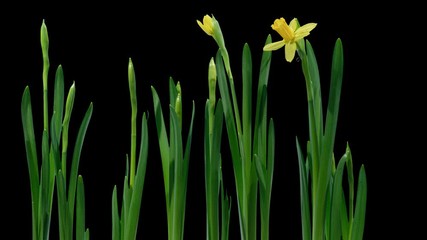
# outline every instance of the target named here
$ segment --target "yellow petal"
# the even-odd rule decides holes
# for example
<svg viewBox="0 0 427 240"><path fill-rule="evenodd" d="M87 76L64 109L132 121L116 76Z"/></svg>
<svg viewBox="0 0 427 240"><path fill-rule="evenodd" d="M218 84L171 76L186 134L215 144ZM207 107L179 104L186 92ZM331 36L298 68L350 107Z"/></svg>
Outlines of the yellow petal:
<svg viewBox="0 0 427 240"><path fill-rule="evenodd" d="M305 37L309 35L311 30L312 30L318 25L315 23L309 23L302 26L295 31L295 41L296 41Z"/></svg>
<svg viewBox="0 0 427 240"><path fill-rule="evenodd" d="M270 43L264 46L263 50L266 51L273 51L281 48L285 45L285 41L283 40L279 41L271 43Z"/></svg>
<svg viewBox="0 0 427 240"><path fill-rule="evenodd" d="M285 57L288 62L291 62L293 59L295 55L296 49L296 43L290 43L285 45Z"/></svg>
<svg viewBox="0 0 427 240"><path fill-rule="evenodd" d="M299 27L299 23L297 19L298 18L293 18L295 19L292 19L289 25L291 29L295 30L294 31Z"/></svg>
<svg viewBox="0 0 427 240"><path fill-rule="evenodd" d="M198 24L203 31L210 36L214 35L213 34L213 26L212 19L209 15L205 15L203 19L203 23L198 20L197 21Z"/></svg>

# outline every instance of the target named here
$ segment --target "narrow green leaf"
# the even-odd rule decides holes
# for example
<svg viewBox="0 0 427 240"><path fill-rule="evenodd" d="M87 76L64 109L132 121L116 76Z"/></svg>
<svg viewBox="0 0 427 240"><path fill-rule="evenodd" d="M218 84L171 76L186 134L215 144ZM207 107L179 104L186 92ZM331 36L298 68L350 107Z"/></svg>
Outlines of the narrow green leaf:
<svg viewBox="0 0 427 240"><path fill-rule="evenodd" d="M311 240L311 229L310 206L309 193L308 180L308 176L304 159L300 145L297 136L296 139L297 151L299 167L300 187L300 198L301 210L302 230L302 234L303 240Z"/></svg>
<svg viewBox="0 0 427 240"><path fill-rule="evenodd" d="M251 240L255 240L257 235L257 218L258 208L258 180L256 170L255 162L251 161L250 164L250 170L248 184L248 196L246 196L247 200L247 213L248 211L246 222L247 220L247 229L248 234L247 239Z"/></svg>
<svg viewBox="0 0 427 240"><path fill-rule="evenodd" d="M81 175L78 176L77 190L76 211L76 240L84 240L85 238L85 199L84 184L83 179Z"/></svg>
<svg viewBox="0 0 427 240"><path fill-rule="evenodd" d="M175 82L171 76L169 79L169 103L171 106L175 106L175 102L177 97L177 92L178 94L177 89L175 83Z"/></svg>
<svg viewBox="0 0 427 240"><path fill-rule="evenodd" d="M55 175L54 167L51 163L49 148L49 134L47 129L44 129L42 137L42 158L41 173L41 184L40 188L41 192L41 200L39 203L41 206L40 212L40 216L43 222L41 228L40 228L44 236L49 236L51 218L51 214L53 198L53 179Z"/></svg>
<svg viewBox="0 0 427 240"><path fill-rule="evenodd" d="M364 167L364 165L362 165L359 171L358 182L357 196L356 201L355 212L352 229L351 234L351 240L362 240L363 238L365 222L366 209L367 195L367 182L366 175Z"/></svg>
<svg viewBox="0 0 427 240"><path fill-rule="evenodd" d="M74 205L76 190L79 163L80 161L81 152L85 137L90 120L92 115L93 109L93 105L91 102L81 123L77 136L75 143L74 148L72 159L70 175L69 182L68 196L69 208L69 212L74 213ZM73 215L71 215L71 224L73 221Z"/></svg>
<svg viewBox="0 0 427 240"><path fill-rule="evenodd" d="M259 157L255 154L254 155L254 161L256 165L257 175L258 173L258 178L261 184L262 185L260 185L264 192L265 191L267 190L267 179L266 172L267 172L265 164L262 162L261 161Z"/></svg>
<svg viewBox="0 0 427 240"><path fill-rule="evenodd" d="M340 216L342 208L342 202L344 201L343 196L342 180L344 167L347 160L345 153L340 160L336 169L333 179L333 189L331 207L331 211L330 234L330 240L341 240L341 216Z"/></svg>
<svg viewBox="0 0 427 240"><path fill-rule="evenodd" d="M146 168L148 152L148 130L146 116L144 112L142 119L141 136L141 140L139 154L138 165L136 173L135 182L131 199L127 224L126 229L125 239L136 239L137 232L142 198L143 191L145 178Z"/></svg>
<svg viewBox="0 0 427 240"><path fill-rule="evenodd" d="M117 193L117 189L116 184L113 189L112 198L112 240L120 240L120 220L118 206Z"/></svg>
<svg viewBox="0 0 427 240"><path fill-rule="evenodd" d="M263 51L262 54L261 62L260 67L259 79L257 91L257 95L260 96L260 93L263 87L268 85L269 74L270 70L271 59L272 55L272 51ZM269 34L266 39L265 44L265 45L271 43L272 41L271 35ZM258 107L258 102L257 105Z"/></svg>
<svg viewBox="0 0 427 240"><path fill-rule="evenodd" d="M27 162L29 174L31 194L32 207L33 223L33 236L35 236L36 227L34 225L37 223L34 220L38 218L37 206L38 206L39 179L39 169L37 155L37 150L35 136L34 131L32 111L30 91L28 85L24 91L22 96L21 107L21 114L25 145Z"/></svg>
<svg viewBox="0 0 427 240"><path fill-rule="evenodd" d="M220 157L221 153L220 152L222 140L223 120L223 108L222 101L220 98L216 107L215 113L214 126L215 131L214 129L212 144L212 156L214 157L215 161L218 161L218 166L220 162ZM214 165L217 166L217 164Z"/></svg>
<svg viewBox="0 0 427 240"><path fill-rule="evenodd" d="M242 109L243 131L243 142L244 150L245 162L250 162L252 157L252 96L252 63L251 52L248 44L246 43L243 48L242 65L242 82L243 86L242 97Z"/></svg>
<svg viewBox="0 0 427 240"><path fill-rule="evenodd" d="M259 105L257 106L255 118L254 144L254 154L258 155L263 163L266 164L267 144L266 139L267 141L267 87L263 85L262 89L261 94L258 98Z"/></svg>
<svg viewBox="0 0 427 240"><path fill-rule="evenodd" d="M222 218L221 225L221 240L228 240L229 236L229 225L230 221L231 205L231 198L226 194L228 193L224 193L224 189L222 177L221 178L221 214Z"/></svg>
<svg viewBox="0 0 427 240"><path fill-rule="evenodd" d="M210 213L215 206L212 201L211 194L212 189L211 188L211 176L210 172L212 171L212 167L210 155L211 155L211 146L209 130L210 112L210 101L211 100L207 99L205 104L204 125L204 163L205 191L205 195L206 231L206 239L215 239L214 235L215 233L214 227L214 223L210 223L211 215Z"/></svg>
<svg viewBox="0 0 427 240"><path fill-rule="evenodd" d="M343 190L342 195L342 199L344 200L340 202L342 202L340 211L341 227L342 236L343 240L347 240L349 239L349 235L350 227L347 212L347 208L345 198L345 194Z"/></svg>
<svg viewBox="0 0 427 240"><path fill-rule="evenodd" d="M164 179L165 191L165 196L169 196L169 168L170 160L169 151L170 153L169 145L169 141L167 135L163 114L160 100L155 88L151 86L153 101L156 126L159 145L162 162L163 175Z"/></svg>
<svg viewBox="0 0 427 240"><path fill-rule="evenodd" d="M347 170L348 188L348 192L349 198L348 196L349 202L349 211L348 220L349 218L352 223L354 216L354 177L353 164L351 150L349 144L347 143L346 151L347 159L347 165L346 163Z"/></svg>
<svg viewBox="0 0 427 240"><path fill-rule="evenodd" d="M268 151L267 160L268 158L267 167L267 175L269 179L269 181L268 185L270 189L270 196L271 194L271 190L273 179L274 168L275 162L275 130L274 123L273 119L270 119L268 133L268 143L267 141L268 147Z"/></svg>
<svg viewBox="0 0 427 240"><path fill-rule="evenodd" d="M124 178L123 189L122 205L121 222L121 235L124 240L125 238L126 228L128 225L128 220L130 203L132 194L132 190L129 186L129 178L127 174Z"/></svg>
<svg viewBox="0 0 427 240"><path fill-rule="evenodd" d="M184 194L184 198L185 200L187 186L188 176L189 161L190 157L191 149L192 137L194 121L195 111L195 103L196 102L192 101L192 111L191 120L187 136L187 138L184 152L183 165L183 173L185 190ZM184 209L185 211L185 206Z"/></svg>
<svg viewBox="0 0 427 240"><path fill-rule="evenodd" d="M62 170L59 170L57 176L57 188L58 194L57 192L58 206L59 227L59 231L60 239L62 240L66 240L70 225L69 219L69 215L66 196L66 187L65 180L62 173Z"/></svg>
<svg viewBox="0 0 427 240"><path fill-rule="evenodd" d="M85 233L84 239L87 240L91 239L90 238L90 232L88 228Z"/></svg>
<svg viewBox="0 0 427 240"><path fill-rule="evenodd" d="M55 134L51 136L59 140L61 134L62 124L63 113L64 103L64 77L62 67L63 66L59 65L56 71L55 78L54 92L53 111L53 115L52 122L53 128L52 130Z"/></svg>
<svg viewBox="0 0 427 240"><path fill-rule="evenodd" d="M307 65L310 78L311 86L312 86L313 102L314 113L317 135L319 144L322 142L323 130L323 120L322 99L321 88L320 77L316 57L312 47L309 41L307 40L306 50L307 56L308 65Z"/></svg>

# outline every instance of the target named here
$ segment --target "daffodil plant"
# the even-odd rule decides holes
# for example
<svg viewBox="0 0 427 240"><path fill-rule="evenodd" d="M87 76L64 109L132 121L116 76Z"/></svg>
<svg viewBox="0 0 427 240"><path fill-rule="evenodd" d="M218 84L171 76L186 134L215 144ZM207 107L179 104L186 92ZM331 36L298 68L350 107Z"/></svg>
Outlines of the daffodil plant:
<svg viewBox="0 0 427 240"><path fill-rule="evenodd" d="M49 46L49 41L47 28L43 19L41 30L41 44L43 60L43 126L41 146L41 165L39 159L34 128L30 90L28 86L24 89L21 105L21 113L30 183L32 214L32 240L44 240L49 239L55 181L56 183L59 229L59 240L72 240L75 230L75 240L89 239L89 230L85 226L85 206L84 185L82 176L78 174L78 170L81 152L87 128L91 118L93 106L91 102L81 123L74 146L74 150L72 156L71 169L68 176L67 169L69 125L75 97L75 82L71 85L64 105L64 77L61 65L57 67L55 78L52 115L49 126L48 95L48 76L50 65L48 52ZM74 215L76 224L74 229ZM66 183L68 178L68 188Z"/></svg>
<svg viewBox="0 0 427 240"><path fill-rule="evenodd" d="M184 237L184 230L186 199L187 191L188 169L190 156L192 135L193 124L195 109L193 100L193 105L190 125L185 146L183 143L182 136L182 95L180 81L175 85L174 81L171 77L169 80L169 96L170 100L169 107L169 138L167 134L166 127L163 115L161 102L156 90L153 86L151 87L154 107L154 112L156 124L163 173L167 215L168 237L169 240L182 240Z"/></svg>
<svg viewBox="0 0 427 240"><path fill-rule="evenodd" d="M298 138L296 141L299 165L302 229L303 240L344 239L363 239L367 191L366 175L363 164L360 169L356 202L354 208L354 183L352 159L349 145L337 166L335 166L334 147L343 75L343 49L341 40L337 39L333 53L331 72L331 79L329 91L329 98L325 121L323 115L320 77L317 63L313 48L309 41L303 39L316 27L316 23L309 23L301 26L295 17L288 25L284 18L275 20L271 27L280 34L283 40L265 45L264 50L269 51L276 50L285 46L285 60L291 63L297 51L301 61L302 69L305 79L308 105L309 127L309 140L306 146L307 153L304 157ZM348 180L348 189L349 195L347 199L342 185L343 169L346 165Z"/></svg>
<svg viewBox="0 0 427 240"><path fill-rule="evenodd" d="M208 76L209 96L205 106L205 126L204 130L205 134L204 144L205 160L205 180L206 202L207 234L207 240L219 240L221 235L221 240L227 240L229 232L229 225L231 205L231 199L224 192L221 161L221 150L223 122L223 107L220 100L216 104L216 87L217 79L215 62L213 58L209 61ZM220 229L220 215L221 213L221 232ZM221 212L219 210L221 206Z"/></svg>
<svg viewBox="0 0 427 240"><path fill-rule="evenodd" d="M241 238L247 240L257 238L258 187L260 198L261 228L261 239L269 239L269 221L271 194L274 164L274 146L275 140L273 120L267 121L267 88L271 56L270 52L263 52L259 73L255 114L255 124L252 123L252 80L253 76L251 51L248 44L244 44L242 59L242 121L235 91L234 80L231 69L229 55L225 45L223 36L218 22L213 16L205 15L202 22L197 20L198 24L206 34L213 37L219 48L215 59L219 88L221 97L218 102L222 102L224 115L233 165L238 205ZM267 36L266 44L271 43L271 37Z"/></svg>
<svg viewBox="0 0 427 240"><path fill-rule="evenodd" d="M131 136L130 167L129 171L129 160L127 156L126 163L126 171L123 185L122 202L122 206L119 211L117 192L117 187L114 186L112 197L112 240L135 240L137 235L138 225L146 170L148 151L148 131L146 114L144 113L142 117L140 146L137 170L136 166L137 122L137 106L136 83L135 73L132 61L133 60L129 59L128 68L128 78L131 106Z"/></svg>

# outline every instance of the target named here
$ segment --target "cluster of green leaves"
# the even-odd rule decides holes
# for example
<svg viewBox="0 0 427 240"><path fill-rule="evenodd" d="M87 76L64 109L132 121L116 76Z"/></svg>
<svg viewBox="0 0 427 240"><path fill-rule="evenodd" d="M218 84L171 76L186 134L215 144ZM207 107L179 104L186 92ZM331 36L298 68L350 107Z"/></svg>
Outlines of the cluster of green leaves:
<svg viewBox="0 0 427 240"><path fill-rule="evenodd" d="M156 90L153 86L151 87L154 107L154 112L162 165L166 203L168 232L168 240L179 240L183 239L184 233L185 213L187 190L188 170L191 148L192 133L195 108L193 103L191 119L186 144L183 144L182 131L182 95L179 81L175 86L174 80L170 77L169 82L169 137L168 137L162 109L162 105Z"/></svg>
<svg viewBox="0 0 427 240"><path fill-rule="evenodd" d="M21 114L30 182L32 211L32 239L39 240L49 239L54 188L56 182L59 229L60 240L66 240L73 239L73 234L75 229L75 240L89 239L89 230L85 228L85 204L84 185L82 176L78 174L78 170L81 152L87 128L91 118L93 106L91 102L81 123L74 146L70 171L67 185L67 166L69 125L75 97L75 83L70 87L64 107L64 77L61 65L56 69L54 88L53 108L50 126L48 116L48 76L50 64L48 55L49 43L47 28L43 20L41 28L41 43L43 59L43 120L44 126L42 134L41 155L41 164L39 163L34 128L30 91L28 85L24 91L21 104ZM74 230L74 216L76 225Z"/></svg>
<svg viewBox="0 0 427 240"><path fill-rule="evenodd" d="M242 239L256 239L257 231L258 193L260 197L261 227L261 239L269 239L269 221L272 184L274 165L274 146L275 140L273 120L267 121L267 88L271 58L271 52L263 52L259 73L255 111L255 117L253 113L252 80L253 76L251 51L248 44L244 44L242 59L242 106L240 110L237 98L229 56L219 23L214 17L205 16L202 23L198 22L202 29L215 40L219 47L215 60L217 68L218 82L221 99L226 126L233 165L237 197L240 227ZM271 43L271 39L269 35L266 42ZM242 121L239 115L242 110Z"/></svg>
<svg viewBox="0 0 427 240"><path fill-rule="evenodd" d="M357 196L356 202L354 204L354 183L352 159L350 149L348 145L345 153L339 161L338 166L335 166L334 148L343 75L343 49L341 40L337 39L333 53L329 96L325 124L323 119L322 100L319 70L313 48L308 40L301 40L298 50L306 83L309 121L309 135L310 139L307 143L307 153L305 157L298 140L296 139L299 164L300 180L302 230L303 240L340 239L349 239L354 240L363 238L365 218L367 191L366 173L362 164L359 172ZM344 165L346 166L348 179L348 198L345 197L345 190L342 183Z"/></svg>
<svg viewBox="0 0 427 240"><path fill-rule="evenodd" d="M262 239L269 239L269 219L272 184L274 165L274 125L273 120L267 121L267 88L271 56L271 52L263 52L260 66L255 113L255 124L252 123L253 116L252 113L253 106L252 89L252 60L249 45L245 44L243 49L242 62L242 124L237 124L238 118L233 118L239 109L233 108L229 92L234 86L227 81L227 74L222 59L220 50L216 57L218 77L218 83L224 110L224 114L233 164L238 202L240 224L242 239L256 239L257 233L258 189L259 185L261 223L261 233ZM269 36L266 41L271 43L271 39ZM238 125L242 125L242 130L239 131ZM232 79L228 74L228 80Z"/></svg>

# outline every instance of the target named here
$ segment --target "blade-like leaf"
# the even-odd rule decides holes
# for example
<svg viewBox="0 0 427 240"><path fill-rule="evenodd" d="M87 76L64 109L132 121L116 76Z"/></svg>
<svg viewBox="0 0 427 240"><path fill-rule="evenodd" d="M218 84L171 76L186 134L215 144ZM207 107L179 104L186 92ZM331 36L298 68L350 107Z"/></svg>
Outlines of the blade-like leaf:
<svg viewBox="0 0 427 240"><path fill-rule="evenodd" d="M151 87L153 100L156 126L159 145L162 162L163 175L164 179L165 191L165 196L169 196L169 175L170 177L169 170L170 158L169 154L170 152L169 145L169 141L167 135L166 128L163 115L161 104L159 97L154 87Z"/></svg>
<svg viewBox="0 0 427 240"><path fill-rule="evenodd" d="M57 191L58 207L59 227L60 239L63 240L67 239L67 236L69 232L69 227L70 227L68 207L66 196L66 190L65 180L62 174L62 170L59 170L57 176Z"/></svg>
<svg viewBox="0 0 427 240"><path fill-rule="evenodd" d="M125 239L136 239L140 211L145 177L147 160L148 152L148 130L146 116L144 112L142 120L141 140L137 171L136 172L135 183L130 203L127 225L126 228Z"/></svg>
<svg viewBox="0 0 427 240"><path fill-rule="evenodd" d="M305 162L304 159L300 145L297 137L296 136L296 140L298 159L299 166L300 188L300 196L301 210L302 230L302 234L303 240L310 240L311 238L311 230L310 205L309 196L308 179Z"/></svg>
<svg viewBox="0 0 427 240"><path fill-rule="evenodd" d="M365 223L366 208L367 196L367 182L366 175L364 167L364 165L362 165L359 171L358 182L357 196L356 201L355 211L352 229L351 234L351 240L362 240L363 238L364 229Z"/></svg>
<svg viewBox="0 0 427 240"><path fill-rule="evenodd" d="M252 63L251 52L248 44L246 43L243 48L242 65L242 82L243 86L242 97L242 109L243 131L243 142L244 154L245 158L244 161L248 163L251 162L252 154L252 93Z"/></svg>
<svg viewBox="0 0 427 240"><path fill-rule="evenodd" d="M77 190L76 211L76 240L84 240L85 238L85 199L84 184L83 179L81 175L78 176Z"/></svg>
<svg viewBox="0 0 427 240"><path fill-rule="evenodd" d="M68 196L69 208L69 212L72 213L74 212L74 205L76 189L78 170L80 159L81 152L83 144L89 123L92 115L93 109L93 105L91 102L81 123L77 136L76 141L74 146L74 150L72 160L69 182ZM71 216L71 223L73 219Z"/></svg>
<svg viewBox="0 0 427 240"><path fill-rule="evenodd" d="M120 240L120 220L118 207L117 194L117 188L115 184L112 195L112 240Z"/></svg>
<svg viewBox="0 0 427 240"><path fill-rule="evenodd" d="M21 107L21 114L25 145L27 162L29 174L31 194L32 205L33 225L33 236L35 236L36 227L34 225L38 222L34 220L38 218L37 208L38 204L39 182L39 168L38 164L36 143L34 131L32 111L30 91L28 85L24 91L22 96Z"/></svg>
<svg viewBox="0 0 427 240"><path fill-rule="evenodd" d="M63 66L59 65L56 71L55 78L54 93L53 110L53 114L52 122L53 128L52 130L55 134L52 135L52 139L54 137L57 139L61 138L60 137L62 125L62 121L64 104L64 77L62 67Z"/></svg>
<svg viewBox="0 0 427 240"><path fill-rule="evenodd" d="M333 188L331 208L331 212L330 233L330 240L341 240L341 216L340 216L342 208L343 194L342 182L343 174L344 167L347 159L345 153L340 160L336 169L333 179Z"/></svg>

